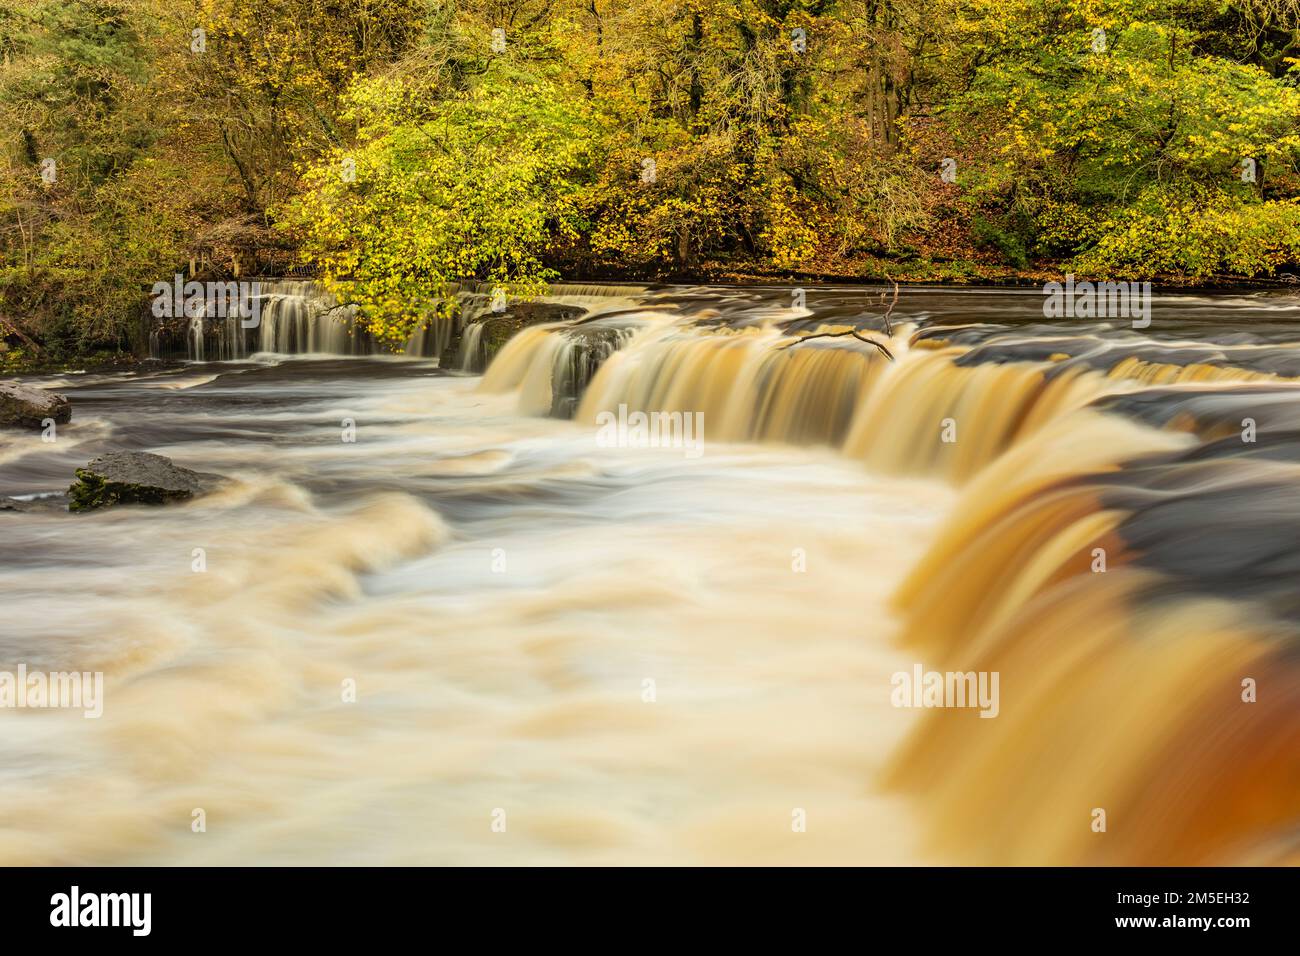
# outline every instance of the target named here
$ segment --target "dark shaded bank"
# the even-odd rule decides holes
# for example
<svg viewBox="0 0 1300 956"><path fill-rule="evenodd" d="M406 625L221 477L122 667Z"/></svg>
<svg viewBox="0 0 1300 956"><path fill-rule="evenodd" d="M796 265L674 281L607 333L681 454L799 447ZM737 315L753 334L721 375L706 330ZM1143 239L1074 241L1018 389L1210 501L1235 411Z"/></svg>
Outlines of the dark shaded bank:
<svg viewBox="0 0 1300 956"><path fill-rule="evenodd" d="M595 266L583 272L584 278L564 281L628 281L671 284L735 285L809 283L828 285L888 284L895 282L907 287L1027 288L1064 280L1069 271L1056 262L1019 270L999 263L960 259L919 261L883 260L868 268L835 268L774 271L758 263L738 261L713 263L686 270L659 270L611 269ZM1149 277L1155 291L1197 293L1211 293L1280 288L1300 288L1300 262L1285 265L1269 276L1225 275L1194 279L1172 274L1157 274ZM1098 276L1074 273L1079 281L1132 281L1132 276Z"/></svg>

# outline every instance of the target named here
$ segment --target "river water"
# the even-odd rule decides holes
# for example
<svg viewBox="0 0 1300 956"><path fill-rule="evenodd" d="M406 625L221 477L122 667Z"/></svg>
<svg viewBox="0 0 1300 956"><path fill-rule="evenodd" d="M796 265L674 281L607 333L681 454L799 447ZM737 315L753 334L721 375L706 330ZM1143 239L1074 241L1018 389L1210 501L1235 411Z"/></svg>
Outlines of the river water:
<svg viewBox="0 0 1300 956"><path fill-rule="evenodd" d="M467 864L1277 862L1295 857L1300 808L1300 680L1296 640L1300 454L1300 302L1284 295L1161 297L1144 330L1120 321L1044 321L1038 292L904 292L886 335L878 289L812 289L800 305L788 289L562 289L584 319L524 329L480 376L440 368L436 358L254 352L225 362L150 363L130 372L38 378L72 398L75 418L50 443L23 433L0 434L0 494L28 499L65 490L75 468L106 450L148 450L233 480L216 494L179 506L70 515L51 509L0 513L0 669L104 672L104 713L0 709L0 863L271 863ZM892 675L923 668L1000 673L1000 714L892 706ZM701 447L610 447L599 421L619 407L703 415ZM889 351L843 334L793 346L795 335L854 328ZM1258 700L1242 700L1243 679L1259 685Z"/></svg>

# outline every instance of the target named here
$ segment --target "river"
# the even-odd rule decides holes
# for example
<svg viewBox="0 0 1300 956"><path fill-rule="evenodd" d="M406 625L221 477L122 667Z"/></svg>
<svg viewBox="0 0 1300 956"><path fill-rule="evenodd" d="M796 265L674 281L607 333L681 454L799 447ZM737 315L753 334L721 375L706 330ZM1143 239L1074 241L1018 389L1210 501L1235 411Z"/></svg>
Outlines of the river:
<svg viewBox="0 0 1300 956"><path fill-rule="evenodd" d="M1148 328L1113 319L1044 320L1039 291L905 290L886 325L877 288L567 287L551 297L583 317L519 331L479 376L425 357L266 352L244 341L174 362L32 380L70 396L75 415L54 440L0 432L0 494L28 499L65 491L74 469L107 450L149 450L233 481L187 505L74 515L38 510L0 514L0 667L105 673L103 717L53 710L0 710L0 862L8 864L595 864L1224 863L1296 861L1300 801L1300 603L1293 583L1300 566L1300 301L1282 294L1158 296ZM896 706L893 680L915 668L1000 674L999 713ZM703 416L696 446L628 447L600 427L619 408ZM344 332L311 328L298 341L360 352ZM288 342L272 310L263 341ZM438 329L436 352L471 329ZM298 301L292 319L305 329L318 319ZM800 333L858 330L794 345Z"/></svg>

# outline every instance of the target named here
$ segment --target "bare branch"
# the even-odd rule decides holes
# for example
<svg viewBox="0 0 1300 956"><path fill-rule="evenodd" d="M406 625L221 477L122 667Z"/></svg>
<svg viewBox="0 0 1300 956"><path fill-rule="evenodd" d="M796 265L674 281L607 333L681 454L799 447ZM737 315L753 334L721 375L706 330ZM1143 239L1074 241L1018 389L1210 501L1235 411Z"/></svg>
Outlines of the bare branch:
<svg viewBox="0 0 1300 956"><path fill-rule="evenodd" d="M893 281L893 297L883 315L886 336L892 337L893 333L891 319L892 314L897 303L899 295L899 285L897 281ZM884 301L884 292L881 296L882 305Z"/></svg>
<svg viewBox="0 0 1300 956"><path fill-rule="evenodd" d="M879 342L861 335L857 330L850 329L842 332L824 332L803 336L785 346L779 346L776 350L784 350L813 339L824 338L838 338L848 335L866 344L874 346L891 361L895 360L894 355L886 346Z"/></svg>

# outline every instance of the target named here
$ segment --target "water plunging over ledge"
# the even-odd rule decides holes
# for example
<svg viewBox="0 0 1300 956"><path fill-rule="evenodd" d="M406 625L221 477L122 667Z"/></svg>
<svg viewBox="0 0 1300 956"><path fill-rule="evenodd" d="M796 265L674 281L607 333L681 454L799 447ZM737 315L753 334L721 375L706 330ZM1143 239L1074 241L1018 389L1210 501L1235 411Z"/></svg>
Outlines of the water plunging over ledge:
<svg viewBox="0 0 1300 956"><path fill-rule="evenodd" d="M393 352L379 345L359 321L354 306L339 303L318 281L310 279L252 277L243 281L255 284L258 315L255 322L236 315L202 315L182 320L148 321L148 340L152 359L184 358L193 361L234 361L262 353L294 355L382 356ZM454 316L441 313L432 303L400 353L412 358L454 358L453 366L468 371L481 371L486 363L481 347L485 321L495 316L493 286L487 283L463 283L452 287L458 303ZM608 308L616 301L630 302L645 289L641 286L556 283L542 301L549 304L572 306L578 314L590 307Z"/></svg>
<svg viewBox="0 0 1300 956"><path fill-rule="evenodd" d="M4 862L118 863L183 862L1240 863L1294 862L1300 763L1300 609L1293 584L1300 561L1300 303L1281 295L1158 297L1149 329L1112 321L1044 321L1037 292L906 290L886 332L876 289L811 288L800 308L787 288L560 289L549 301L575 314L523 327L490 356L483 377L439 367L452 339L436 334L405 358L367 356L310 287L285 285L254 346L229 356L206 326L193 365L46 380L71 395L78 412L53 445L0 439L0 494L33 495L64 489L73 468L107 448L147 448L236 480L220 494L175 508L84 515L1 514L5 657L44 668L105 671L105 717L9 713L1 751L12 778L0 806L28 823L0 841ZM1000 713L892 707L890 675L924 669L1000 673ZM704 454L597 445L597 417L617 409L703 413ZM488 329L472 311L459 333L469 369ZM188 829L194 806L223 821L200 841ZM489 828L496 808L508 814L508 841ZM797 338L853 328L891 352L846 335ZM1097 807L1112 823L1103 835L1088 826ZM49 581L71 582L51 603Z"/></svg>

